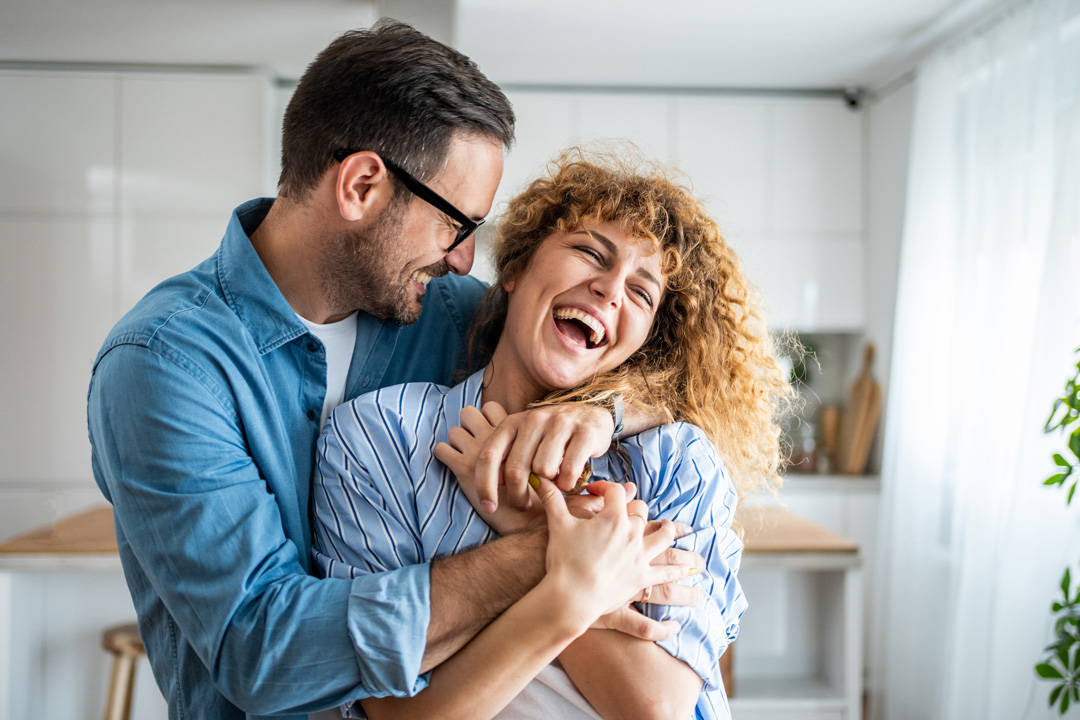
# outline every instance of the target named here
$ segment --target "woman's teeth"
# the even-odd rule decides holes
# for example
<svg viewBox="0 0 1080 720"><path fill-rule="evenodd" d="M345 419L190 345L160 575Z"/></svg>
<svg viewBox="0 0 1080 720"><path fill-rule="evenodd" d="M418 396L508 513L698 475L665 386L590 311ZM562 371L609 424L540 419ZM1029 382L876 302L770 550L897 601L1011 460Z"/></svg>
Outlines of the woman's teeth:
<svg viewBox="0 0 1080 720"><path fill-rule="evenodd" d="M603 340L605 336L605 330L602 324L595 318L589 314L575 308L565 307L555 309L553 316L559 319L571 319L576 320L588 327L591 331L589 342L594 346Z"/></svg>

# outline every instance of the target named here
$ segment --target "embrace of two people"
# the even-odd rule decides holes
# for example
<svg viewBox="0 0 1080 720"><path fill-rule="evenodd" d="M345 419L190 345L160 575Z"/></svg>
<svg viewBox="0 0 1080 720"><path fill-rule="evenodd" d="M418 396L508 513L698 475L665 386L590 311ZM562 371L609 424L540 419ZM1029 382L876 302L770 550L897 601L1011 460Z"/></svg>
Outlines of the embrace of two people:
<svg viewBox="0 0 1080 720"><path fill-rule="evenodd" d="M504 95L467 58L400 23L386 21L336 39L307 69L285 113L279 195L237 207L218 252L199 266L156 287L114 327L96 360L87 404L95 478L113 507L118 543L148 656L173 718L299 717L337 706L348 716L379 718L729 718L718 663L746 606L737 578L742 547L730 524L742 492L775 480L779 460L777 414L788 393L753 293L733 253L700 203L665 170L625 154L566 152L511 202L499 220L493 251L497 279L489 290L469 277L477 228L489 211L513 134L513 113ZM567 495L588 465L593 477L584 494Z"/></svg>

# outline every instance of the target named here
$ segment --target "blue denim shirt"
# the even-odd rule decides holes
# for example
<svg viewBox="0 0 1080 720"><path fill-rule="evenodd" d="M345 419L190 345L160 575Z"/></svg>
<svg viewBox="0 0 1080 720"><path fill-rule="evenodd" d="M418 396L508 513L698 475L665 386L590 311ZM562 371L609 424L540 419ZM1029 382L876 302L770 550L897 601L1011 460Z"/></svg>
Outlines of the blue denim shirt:
<svg viewBox="0 0 1080 720"><path fill-rule="evenodd" d="M304 714L368 696L415 694L428 683L419 673L430 613L428 564L352 580L311 577L309 495L315 448L326 381L326 357L321 343L305 329L265 269L247 237L265 216L273 200L262 199L237 207L218 252L198 266L155 287L113 328L95 362L88 397L88 419L95 479L113 507L120 554L155 677L168 702L170 718L236 718ZM448 276L430 283L419 322L404 328L361 314L359 338L372 338L370 345L356 348L346 384L346 400L375 388L412 380L451 384L453 371L464 368L464 337L484 288L476 279Z"/></svg>

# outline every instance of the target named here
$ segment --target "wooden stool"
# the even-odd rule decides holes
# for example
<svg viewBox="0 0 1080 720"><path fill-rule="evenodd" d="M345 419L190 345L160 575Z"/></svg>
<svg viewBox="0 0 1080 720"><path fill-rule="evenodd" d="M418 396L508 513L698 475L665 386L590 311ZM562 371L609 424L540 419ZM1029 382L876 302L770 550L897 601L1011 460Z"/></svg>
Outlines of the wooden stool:
<svg viewBox="0 0 1080 720"><path fill-rule="evenodd" d="M104 718L108 720L129 720L130 716L136 665L139 657L145 655L145 650L136 624L126 624L106 629L102 636L102 647L114 656Z"/></svg>

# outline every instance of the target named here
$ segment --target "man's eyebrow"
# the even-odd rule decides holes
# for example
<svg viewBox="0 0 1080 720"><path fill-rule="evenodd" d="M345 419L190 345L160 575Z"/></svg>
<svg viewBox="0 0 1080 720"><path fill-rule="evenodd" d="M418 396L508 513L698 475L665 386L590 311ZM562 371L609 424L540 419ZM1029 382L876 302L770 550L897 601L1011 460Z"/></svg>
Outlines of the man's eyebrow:
<svg viewBox="0 0 1080 720"><path fill-rule="evenodd" d="M598 232L582 229L570 234L584 234L594 238L600 242L610 253L617 256L620 254L618 246L613 242ZM663 288L663 284L651 273L647 270L643 268L638 268L636 272L638 275L654 284L659 288Z"/></svg>

